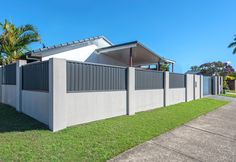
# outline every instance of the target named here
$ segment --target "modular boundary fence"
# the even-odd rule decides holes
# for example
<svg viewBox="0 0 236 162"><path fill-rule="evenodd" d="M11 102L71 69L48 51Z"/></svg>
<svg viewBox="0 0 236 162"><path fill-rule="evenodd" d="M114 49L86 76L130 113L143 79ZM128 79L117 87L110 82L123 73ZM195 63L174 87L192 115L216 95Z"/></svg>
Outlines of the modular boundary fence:
<svg viewBox="0 0 236 162"><path fill-rule="evenodd" d="M2 67L0 95L1 102L15 107L17 111L22 112L30 116L47 125L51 130L56 131L60 130L72 125L90 122L122 115L132 115L140 111L144 111L156 108L193 100L201 98L205 95L218 94L222 92L223 82L222 77L215 76L210 78L212 83L211 85L204 84L204 77L200 75L182 74L156 71L130 67L124 67L80 62L53 58L47 61L33 63L27 64L26 61L21 60L16 63ZM209 86L213 89L210 93L203 93L205 86ZM14 86L6 84L16 84Z"/></svg>
<svg viewBox="0 0 236 162"><path fill-rule="evenodd" d="M186 86L186 76L185 74L175 73L170 73L169 76L170 76L169 83L169 87L172 88L185 88Z"/></svg>
<svg viewBox="0 0 236 162"><path fill-rule="evenodd" d="M78 92L99 91L111 91L126 90L127 88L127 69L124 67L117 67L98 64L83 63L79 62L71 61L67 61L67 91L70 92Z"/></svg>
<svg viewBox="0 0 236 162"><path fill-rule="evenodd" d="M42 61L44 62L40 62L28 64L24 66L22 66L22 90L40 91L49 91L49 65L48 61Z"/></svg>
<svg viewBox="0 0 236 162"><path fill-rule="evenodd" d="M162 72L151 70L140 69L136 68L135 71L135 90L153 89L164 89L164 72Z"/></svg>
<svg viewBox="0 0 236 162"><path fill-rule="evenodd" d="M3 66L2 71L2 84L11 85L15 85L16 83L16 64L14 63L12 64L8 64L10 65Z"/></svg>

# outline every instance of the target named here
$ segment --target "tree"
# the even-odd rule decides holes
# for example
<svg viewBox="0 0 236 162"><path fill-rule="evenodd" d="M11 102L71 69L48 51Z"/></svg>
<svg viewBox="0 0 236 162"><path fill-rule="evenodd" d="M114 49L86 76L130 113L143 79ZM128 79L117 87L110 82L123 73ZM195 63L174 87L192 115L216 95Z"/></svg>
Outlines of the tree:
<svg viewBox="0 0 236 162"><path fill-rule="evenodd" d="M233 77L236 78L236 72L234 72L236 71L232 72L228 75Z"/></svg>
<svg viewBox="0 0 236 162"><path fill-rule="evenodd" d="M232 73L233 71L234 73L234 69L230 64L221 62L222 61L217 61L219 62L211 62L205 63L199 66L193 66L192 65L191 70L199 72L203 75L213 76L214 75L226 76Z"/></svg>
<svg viewBox="0 0 236 162"><path fill-rule="evenodd" d="M15 62L26 52L30 50L29 49L28 47L31 43L36 42L41 42L41 39L35 27L29 24L18 27L11 23L7 20L6 19L4 23L0 23L0 25L2 32L0 36L0 63L3 64L7 64Z"/></svg>
<svg viewBox="0 0 236 162"><path fill-rule="evenodd" d="M167 63L161 63L160 68L161 71L169 71L169 64Z"/></svg>
<svg viewBox="0 0 236 162"><path fill-rule="evenodd" d="M234 39L233 42L228 45L228 48L233 48L233 54L236 54L236 34Z"/></svg>
<svg viewBox="0 0 236 162"><path fill-rule="evenodd" d="M197 66L192 66L190 67L191 71L195 72L199 72L200 70L201 69Z"/></svg>

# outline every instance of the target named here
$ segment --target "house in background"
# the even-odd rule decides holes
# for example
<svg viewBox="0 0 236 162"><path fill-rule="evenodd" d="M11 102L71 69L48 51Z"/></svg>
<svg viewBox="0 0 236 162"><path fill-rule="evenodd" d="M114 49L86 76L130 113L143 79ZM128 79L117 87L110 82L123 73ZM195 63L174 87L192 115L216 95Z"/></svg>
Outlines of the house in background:
<svg viewBox="0 0 236 162"><path fill-rule="evenodd" d="M52 58L59 58L76 61L85 62L104 64L120 66L131 67L144 67L148 68L154 65L156 70L160 70L161 64L165 63L171 65L172 72L174 71L174 67L175 61L170 60L160 56L155 53L137 41L130 42L114 45L113 43L103 36L99 36L81 40L43 48L26 53L26 59L32 61L39 60L43 61Z"/></svg>

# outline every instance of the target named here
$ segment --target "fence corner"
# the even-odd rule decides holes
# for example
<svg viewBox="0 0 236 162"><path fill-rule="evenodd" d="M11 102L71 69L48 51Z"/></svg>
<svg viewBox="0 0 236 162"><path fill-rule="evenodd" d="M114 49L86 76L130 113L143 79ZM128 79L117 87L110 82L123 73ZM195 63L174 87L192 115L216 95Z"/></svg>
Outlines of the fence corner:
<svg viewBox="0 0 236 162"><path fill-rule="evenodd" d="M66 102L66 60L64 59L52 58L50 59L49 60L49 129L50 129L54 132L63 129L67 127L67 114L66 107L67 109Z"/></svg>

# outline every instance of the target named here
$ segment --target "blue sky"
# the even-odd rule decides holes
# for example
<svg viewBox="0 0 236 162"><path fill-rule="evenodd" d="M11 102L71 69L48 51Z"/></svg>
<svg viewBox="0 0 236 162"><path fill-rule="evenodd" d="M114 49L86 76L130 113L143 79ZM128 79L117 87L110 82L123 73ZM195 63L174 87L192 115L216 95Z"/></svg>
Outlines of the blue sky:
<svg viewBox="0 0 236 162"><path fill-rule="evenodd" d="M42 37L43 41L47 46L99 35L104 35L114 43L120 43L129 41L138 40L157 53L165 57L177 61L175 72L185 72L191 65L198 65L210 61L231 61L233 66L236 68L236 55L232 55L232 50L226 47L233 39L233 35L236 34L236 14L235 10L236 0L85 0L81 1L77 0L37 0L39 1L27 0L22 1L16 0L4 1L4 7L1 7L0 16L0 22L6 18L18 25L29 23L35 25L38 29ZM34 48L40 47L38 44L31 47Z"/></svg>

